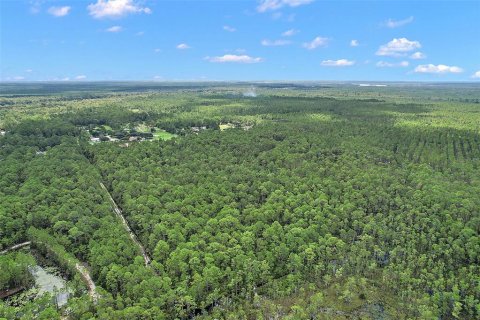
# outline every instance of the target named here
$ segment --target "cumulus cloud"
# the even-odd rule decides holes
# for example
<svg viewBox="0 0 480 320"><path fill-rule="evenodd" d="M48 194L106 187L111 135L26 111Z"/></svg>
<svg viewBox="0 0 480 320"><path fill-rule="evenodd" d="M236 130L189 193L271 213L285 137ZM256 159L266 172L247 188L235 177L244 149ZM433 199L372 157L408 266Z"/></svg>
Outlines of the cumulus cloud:
<svg viewBox="0 0 480 320"><path fill-rule="evenodd" d="M223 30L230 32L235 32L236 30L236 28L226 25L224 27L223 25Z"/></svg>
<svg viewBox="0 0 480 320"><path fill-rule="evenodd" d="M70 6L66 6L58 7L53 6L48 9L48 13L56 17L62 17L68 15L71 9L71 7Z"/></svg>
<svg viewBox="0 0 480 320"><path fill-rule="evenodd" d="M25 72L29 73L33 72L33 69L26 69Z"/></svg>
<svg viewBox="0 0 480 320"><path fill-rule="evenodd" d="M307 42L303 43L303 47L307 49L311 50L315 49L319 47L326 46L328 43L328 38L318 36L310 42Z"/></svg>
<svg viewBox="0 0 480 320"><path fill-rule="evenodd" d="M398 20L388 19L388 20L384 22L384 25L389 28L395 28L403 26L413 22L414 18L415 17L411 16L407 18L402 20Z"/></svg>
<svg viewBox="0 0 480 320"><path fill-rule="evenodd" d="M341 59L337 60L325 60L321 62L322 67L323 66L336 67L340 67L351 66L355 64L355 61L353 61L345 59Z"/></svg>
<svg viewBox="0 0 480 320"><path fill-rule="evenodd" d="M410 58L415 60L424 59L426 58L426 55L424 53L420 52L416 51L418 52L416 52L411 55L410 54Z"/></svg>
<svg viewBox="0 0 480 320"><path fill-rule="evenodd" d="M274 20L280 20L287 22L294 22L296 18L296 15L293 13L286 15L279 11L276 11L271 14L271 18Z"/></svg>
<svg viewBox="0 0 480 320"><path fill-rule="evenodd" d="M149 14L152 12L150 8L146 7L143 7L133 0L99 0L95 3L89 4L87 7L90 15L95 18L119 18L125 16L129 14L144 13Z"/></svg>
<svg viewBox="0 0 480 320"><path fill-rule="evenodd" d="M25 80L25 77L21 76L14 76L12 79L15 81L20 81Z"/></svg>
<svg viewBox="0 0 480 320"><path fill-rule="evenodd" d="M354 39L355 40L351 40L350 42L350 46L352 47L355 47L359 46L359 41Z"/></svg>
<svg viewBox="0 0 480 320"><path fill-rule="evenodd" d="M426 65L421 65L417 66L414 70L414 72L419 73L431 73L436 74L455 73L460 73L464 70L459 67L455 66L441 65L443 64L436 65L432 64L428 64Z"/></svg>
<svg viewBox="0 0 480 320"><path fill-rule="evenodd" d="M225 54L227 55L212 57L206 57L205 59L211 62L220 63L225 63L229 62L234 63L258 63L264 61L264 59L259 57L252 57L247 55L243 55Z"/></svg>
<svg viewBox="0 0 480 320"><path fill-rule="evenodd" d="M308 4L314 1L312 0L260 0L256 10L259 12L274 11L286 6L291 7L296 7Z"/></svg>
<svg viewBox="0 0 480 320"><path fill-rule="evenodd" d="M280 39L278 40L269 40L265 39L261 41L261 44L264 46L282 46L291 44L291 41L287 40Z"/></svg>
<svg viewBox="0 0 480 320"><path fill-rule="evenodd" d="M383 61L380 61L376 63L377 68L378 67L407 67L409 66L409 62L407 61L402 61L398 63L391 63Z"/></svg>
<svg viewBox="0 0 480 320"><path fill-rule="evenodd" d="M411 41L406 38L394 38L393 40L382 46L377 50L376 55L381 56L387 56L398 57L407 55L410 52L416 49L421 48L420 42L416 41Z"/></svg>
<svg viewBox="0 0 480 320"><path fill-rule="evenodd" d="M84 80L88 77L87 76L83 75L79 75L75 77L75 80Z"/></svg>
<svg viewBox="0 0 480 320"><path fill-rule="evenodd" d="M159 48L155 48L154 51L156 53L160 53L162 50Z"/></svg>
<svg viewBox="0 0 480 320"><path fill-rule="evenodd" d="M30 13L32 14L36 14L40 13L42 4L45 1L41 0L31 0L29 1L30 7Z"/></svg>
<svg viewBox="0 0 480 320"><path fill-rule="evenodd" d="M476 72L472 75L472 78L479 79L480 77L480 70Z"/></svg>
<svg viewBox="0 0 480 320"><path fill-rule="evenodd" d="M293 36L294 35L298 33L298 30L294 29L290 29L282 33L282 36L287 37Z"/></svg>
<svg viewBox="0 0 480 320"><path fill-rule="evenodd" d="M108 32L115 33L122 31L124 29L120 26L113 26L105 30Z"/></svg>
<svg viewBox="0 0 480 320"><path fill-rule="evenodd" d="M183 43L179 44L175 47L178 49L183 50L192 48L188 45L189 44Z"/></svg>

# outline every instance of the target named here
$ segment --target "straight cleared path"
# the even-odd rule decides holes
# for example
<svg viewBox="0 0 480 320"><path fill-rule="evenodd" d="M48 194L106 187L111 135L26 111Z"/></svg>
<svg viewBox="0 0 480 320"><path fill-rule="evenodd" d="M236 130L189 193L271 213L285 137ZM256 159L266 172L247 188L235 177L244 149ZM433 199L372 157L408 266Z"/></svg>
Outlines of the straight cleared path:
<svg viewBox="0 0 480 320"><path fill-rule="evenodd" d="M122 211L121 210L116 203L108 190L102 182L99 183L102 188L107 194L113 206L114 212L121 220L124 227L127 232L129 233L130 237L135 244L139 247L145 262L145 266L149 266L151 262L151 258L148 255L145 249L138 239L129 226L127 221L123 215Z"/></svg>
<svg viewBox="0 0 480 320"><path fill-rule="evenodd" d="M14 245L0 252L0 254L5 254L10 251L16 250L26 246L28 246L32 243L29 241Z"/></svg>

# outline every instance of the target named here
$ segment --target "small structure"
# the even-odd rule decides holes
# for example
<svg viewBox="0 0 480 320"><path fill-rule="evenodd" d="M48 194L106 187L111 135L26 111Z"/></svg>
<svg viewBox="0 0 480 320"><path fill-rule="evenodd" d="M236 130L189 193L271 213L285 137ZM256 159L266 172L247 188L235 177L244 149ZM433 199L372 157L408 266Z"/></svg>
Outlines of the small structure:
<svg viewBox="0 0 480 320"><path fill-rule="evenodd" d="M193 132L194 133L198 134L201 130L205 130L208 128L205 126L195 126L191 127L191 129Z"/></svg>
<svg viewBox="0 0 480 320"><path fill-rule="evenodd" d="M0 290L0 299L4 299L9 297L26 289L24 288L26 287L21 286L23 287L18 287L10 289L2 290Z"/></svg>

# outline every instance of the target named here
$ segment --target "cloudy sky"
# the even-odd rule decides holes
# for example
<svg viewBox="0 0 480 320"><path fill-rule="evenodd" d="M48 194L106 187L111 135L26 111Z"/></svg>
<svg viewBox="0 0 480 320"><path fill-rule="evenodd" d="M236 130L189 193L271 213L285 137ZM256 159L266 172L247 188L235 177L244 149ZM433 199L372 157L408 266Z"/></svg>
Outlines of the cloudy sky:
<svg viewBox="0 0 480 320"><path fill-rule="evenodd" d="M328 1L316 0L207 1L115 0L1 0L0 5L0 81L9 81L168 80L353 80L404 81L480 81L480 1Z"/></svg>

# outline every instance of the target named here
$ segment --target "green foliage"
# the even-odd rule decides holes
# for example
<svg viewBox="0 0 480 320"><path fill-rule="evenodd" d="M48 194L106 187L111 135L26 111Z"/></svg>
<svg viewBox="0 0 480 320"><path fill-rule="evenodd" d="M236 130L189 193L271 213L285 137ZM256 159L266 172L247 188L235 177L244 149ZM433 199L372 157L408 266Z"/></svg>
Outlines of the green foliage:
<svg viewBox="0 0 480 320"><path fill-rule="evenodd" d="M9 289L14 289L20 287L24 287L26 288L33 284L33 279L29 272L28 273L28 268L34 265L35 261L32 256L21 252L16 253L12 253L4 255L0 255L0 292Z"/></svg>
<svg viewBox="0 0 480 320"><path fill-rule="evenodd" d="M73 273L72 261L86 262L103 293L97 307L82 296L71 300L72 319L125 319L218 318L267 318L281 315L289 319L320 319L328 314L346 317L397 314L398 318L477 319L479 296L480 121L476 93L465 86L465 101L448 89L434 100L437 91L398 87L387 90L348 88L307 88L299 86L291 90L277 90L271 86L259 89L259 98L246 99L237 94L242 88L227 86L198 92L188 91L121 93L92 93L91 99L66 99L57 95L34 98L8 97L7 132L0 140L0 202L0 245L3 249L30 237L39 249L64 269ZM144 133L153 128L158 139L175 132L175 139L125 144L110 142L88 145L89 133L97 134ZM139 251L115 215L99 181L103 181L126 216L129 225L154 261L146 267ZM28 98L33 110L20 106ZM45 317L55 310L45 309ZM232 128L221 131L228 122Z"/></svg>

